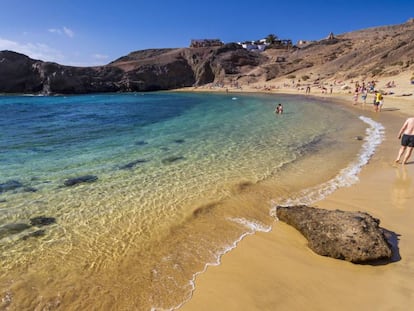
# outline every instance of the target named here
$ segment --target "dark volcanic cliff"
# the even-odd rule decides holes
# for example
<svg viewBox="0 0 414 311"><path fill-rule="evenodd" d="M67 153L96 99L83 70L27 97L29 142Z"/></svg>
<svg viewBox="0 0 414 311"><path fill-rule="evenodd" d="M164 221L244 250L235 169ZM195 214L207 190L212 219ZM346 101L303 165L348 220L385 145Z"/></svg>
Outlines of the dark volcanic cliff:
<svg viewBox="0 0 414 311"><path fill-rule="evenodd" d="M0 51L0 93L49 93L72 94L100 92L145 91L166 90L197 85L201 85L212 82L229 73L237 73L242 67L259 65L267 58L262 55L246 51L236 44L231 44L220 47L168 49L158 49L138 51L118 59L105 66L89 67L79 67L65 66L54 63L34 60L24 55L9 51Z"/></svg>

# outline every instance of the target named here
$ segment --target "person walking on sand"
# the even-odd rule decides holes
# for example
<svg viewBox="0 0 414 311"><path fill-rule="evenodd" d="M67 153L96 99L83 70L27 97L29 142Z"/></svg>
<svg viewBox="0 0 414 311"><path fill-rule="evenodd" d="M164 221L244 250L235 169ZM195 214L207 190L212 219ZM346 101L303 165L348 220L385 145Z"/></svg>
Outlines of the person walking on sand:
<svg viewBox="0 0 414 311"><path fill-rule="evenodd" d="M401 158L405 152L404 159L403 157L402 164L406 164L411 155L412 151L414 147L414 117L409 117L411 118L407 118L405 122L401 128L398 134L398 139L401 139L401 146L399 150L398 155L395 161L397 163L399 163Z"/></svg>
<svg viewBox="0 0 414 311"><path fill-rule="evenodd" d="M366 104L367 94L368 96L368 91L366 87L364 86L363 85L362 89L361 93L362 91L361 97L363 106L364 105Z"/></svg>
<svg viewBox="0 0 414 311"><path fill-rule="evenodd" d="M377 91L375 92L374 101L374 111L376 112L381 111L382 105L381 107L382 103L383 97L381 93L382 92Z"/></svg>
<svg viewBox="0 0 414 311"><path fill-rule="evenodd" d="M357 105L358 101L359 93L360 90L358 85L357 85L354 92L354 104L352 105Z"/></svg>
<svg viewBox="0 0 414 311"><path fill-rule="evenodd" d="M384 97L381 92L379 92L379 96L378 98L379 102L378 109L379 107L379 112L381 112L383 108L384 102Z"/></svg>

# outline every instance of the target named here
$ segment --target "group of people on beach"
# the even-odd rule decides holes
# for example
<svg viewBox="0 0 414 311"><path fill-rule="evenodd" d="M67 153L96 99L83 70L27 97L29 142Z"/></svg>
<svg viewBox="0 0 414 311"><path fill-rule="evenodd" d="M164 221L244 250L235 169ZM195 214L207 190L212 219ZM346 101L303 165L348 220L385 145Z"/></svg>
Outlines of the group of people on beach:
<svg viewBox="0 0 414 311"><path fill-rule="evenodd" d="M410 157L412 153L414 146L414 117L409 117L405 121L398 134L398 139L401 139L401 146L398 153L395 163L399 163L406 164ZM354 101L354 105L356 105L358 101L359 93L365 105L368 93L374 93L374 98L373 103L375 112L381 112L383 105L383 95L381 91L375 90L375 82L373 81L366 86L364 82L360 85L357 81L355 85ZM387 87L394 87L395 85L394 81L392 81Z"/></svg>
<svg viewBox="0 0 414 311"><path fill-rule="evenodd" d="M359 95L361 95L362 103L365 104L367 99L368 93L374 93L374 97L373 101L374 109L375 112L379 112L382 110L383 106L383 100L384 100L382 92L377 90L374 90L375 86L375 82L374 81L370 82L366 85L364 81L361 86L358 81L355 84L354 98L353 96L354 101L354 105L357 105L359 97Z"/></svg>
<svg viewBox="0 0 414 311"><path fill-rule="evenodd" d="M361 86L358 81L355 83L354 100L354 104L355 106L358 102L359 95L361 94L361 99L363 100L363 104L365 104L368 93L368 89L364 81Z"/></svg>

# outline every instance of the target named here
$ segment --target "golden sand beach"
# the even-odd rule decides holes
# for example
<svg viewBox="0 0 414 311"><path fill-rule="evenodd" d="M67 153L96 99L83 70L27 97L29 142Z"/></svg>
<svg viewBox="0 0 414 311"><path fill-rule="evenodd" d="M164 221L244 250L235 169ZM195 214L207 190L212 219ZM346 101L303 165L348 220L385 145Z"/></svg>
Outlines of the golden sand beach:
<svg viewBox="0 0 414 311"><path fill-rule="evenodd" d="M372 108L371 100L373 95L369 94L366 106L361 104L353 105L352 94L336 87L330 95L316 90L312 90L312 95L326 97L331 100L358 110L363 114L382 124L385 128L385 139L359 175L359 181L352 186L340 189L313 205L320 208L367 212L381 221L380 226L394 233L398 238L398 249L393 262L383 265L358 265L317 255L308 248L306 239L297 231L284 223L275 220L271 233L258 233L242 240L236 249L224 255L219 266L209 267L206 272L197 277L193 297L180 310L310 310L410 310L414 305L414 232L412 224L414 219L414 157L410 159L406 165L399 165L394 163L400 144L397 134L407 116L414 116L414 96L405 95L414 89L405 76L391 78L398 85L393 90L393 95L385 96L384 109L380 112L375 113ZM300 93L305 91L290 89L277 89L273 92L290 93ZM377 83L380 89L387 81L383 80ZM251 87L242 91L257 91L257 87Z"/></svg>

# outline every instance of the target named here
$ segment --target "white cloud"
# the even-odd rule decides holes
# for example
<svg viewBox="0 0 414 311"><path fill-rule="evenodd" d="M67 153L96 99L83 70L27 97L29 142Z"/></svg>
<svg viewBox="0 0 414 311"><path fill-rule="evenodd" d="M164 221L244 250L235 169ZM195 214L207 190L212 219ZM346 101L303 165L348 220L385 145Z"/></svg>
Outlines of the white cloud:
<svg viewBox="0 0 414 311"><path fill-rule="evenodd" d="M74 31L69 28L64 26L65 27L59 28L52 28L48 29L49 32L55 34L62 35L64 34L70 38L73 38L75 35Z"/></svg>
<svg viewBox="0 0 414 311"><path fill-rule="evenodd" d="M105 60L109 58L109 56L107 55L105 55L97 53L97 54L92 55L93 58L99 60Z"/></svg>
<svg viewBox="0 0 414 311"><path fill-rule="evenodd" d="M66 35L71 38L73 38L75 34L74 33L72 30L66 27L63 27L63 30Z"/></svg>
<svg viewBox="0 0 414 311"><path fill-rule="evenodd" d="M14 41L6 39L0 37L0 50L9 50L21 53L26 55L34 59L38 59L46 61L62 62L65 58L62 52L51 47L46 44L40 43L32 43L28 42L24 43Z"/></svg>
<svg viewBox="0 0 414 311"><path fill-rule="evenodd" d="M13 41L1 38L0 39L0 50L14 50L15 47L19 44Z"/></svg>
<svg viewBox="0 0 414 311"><path fill-rule="evenodd" d="M55 28L51 28L47 30L51 33L59 34L62 34L62 31L59 29Z"/></svg>

